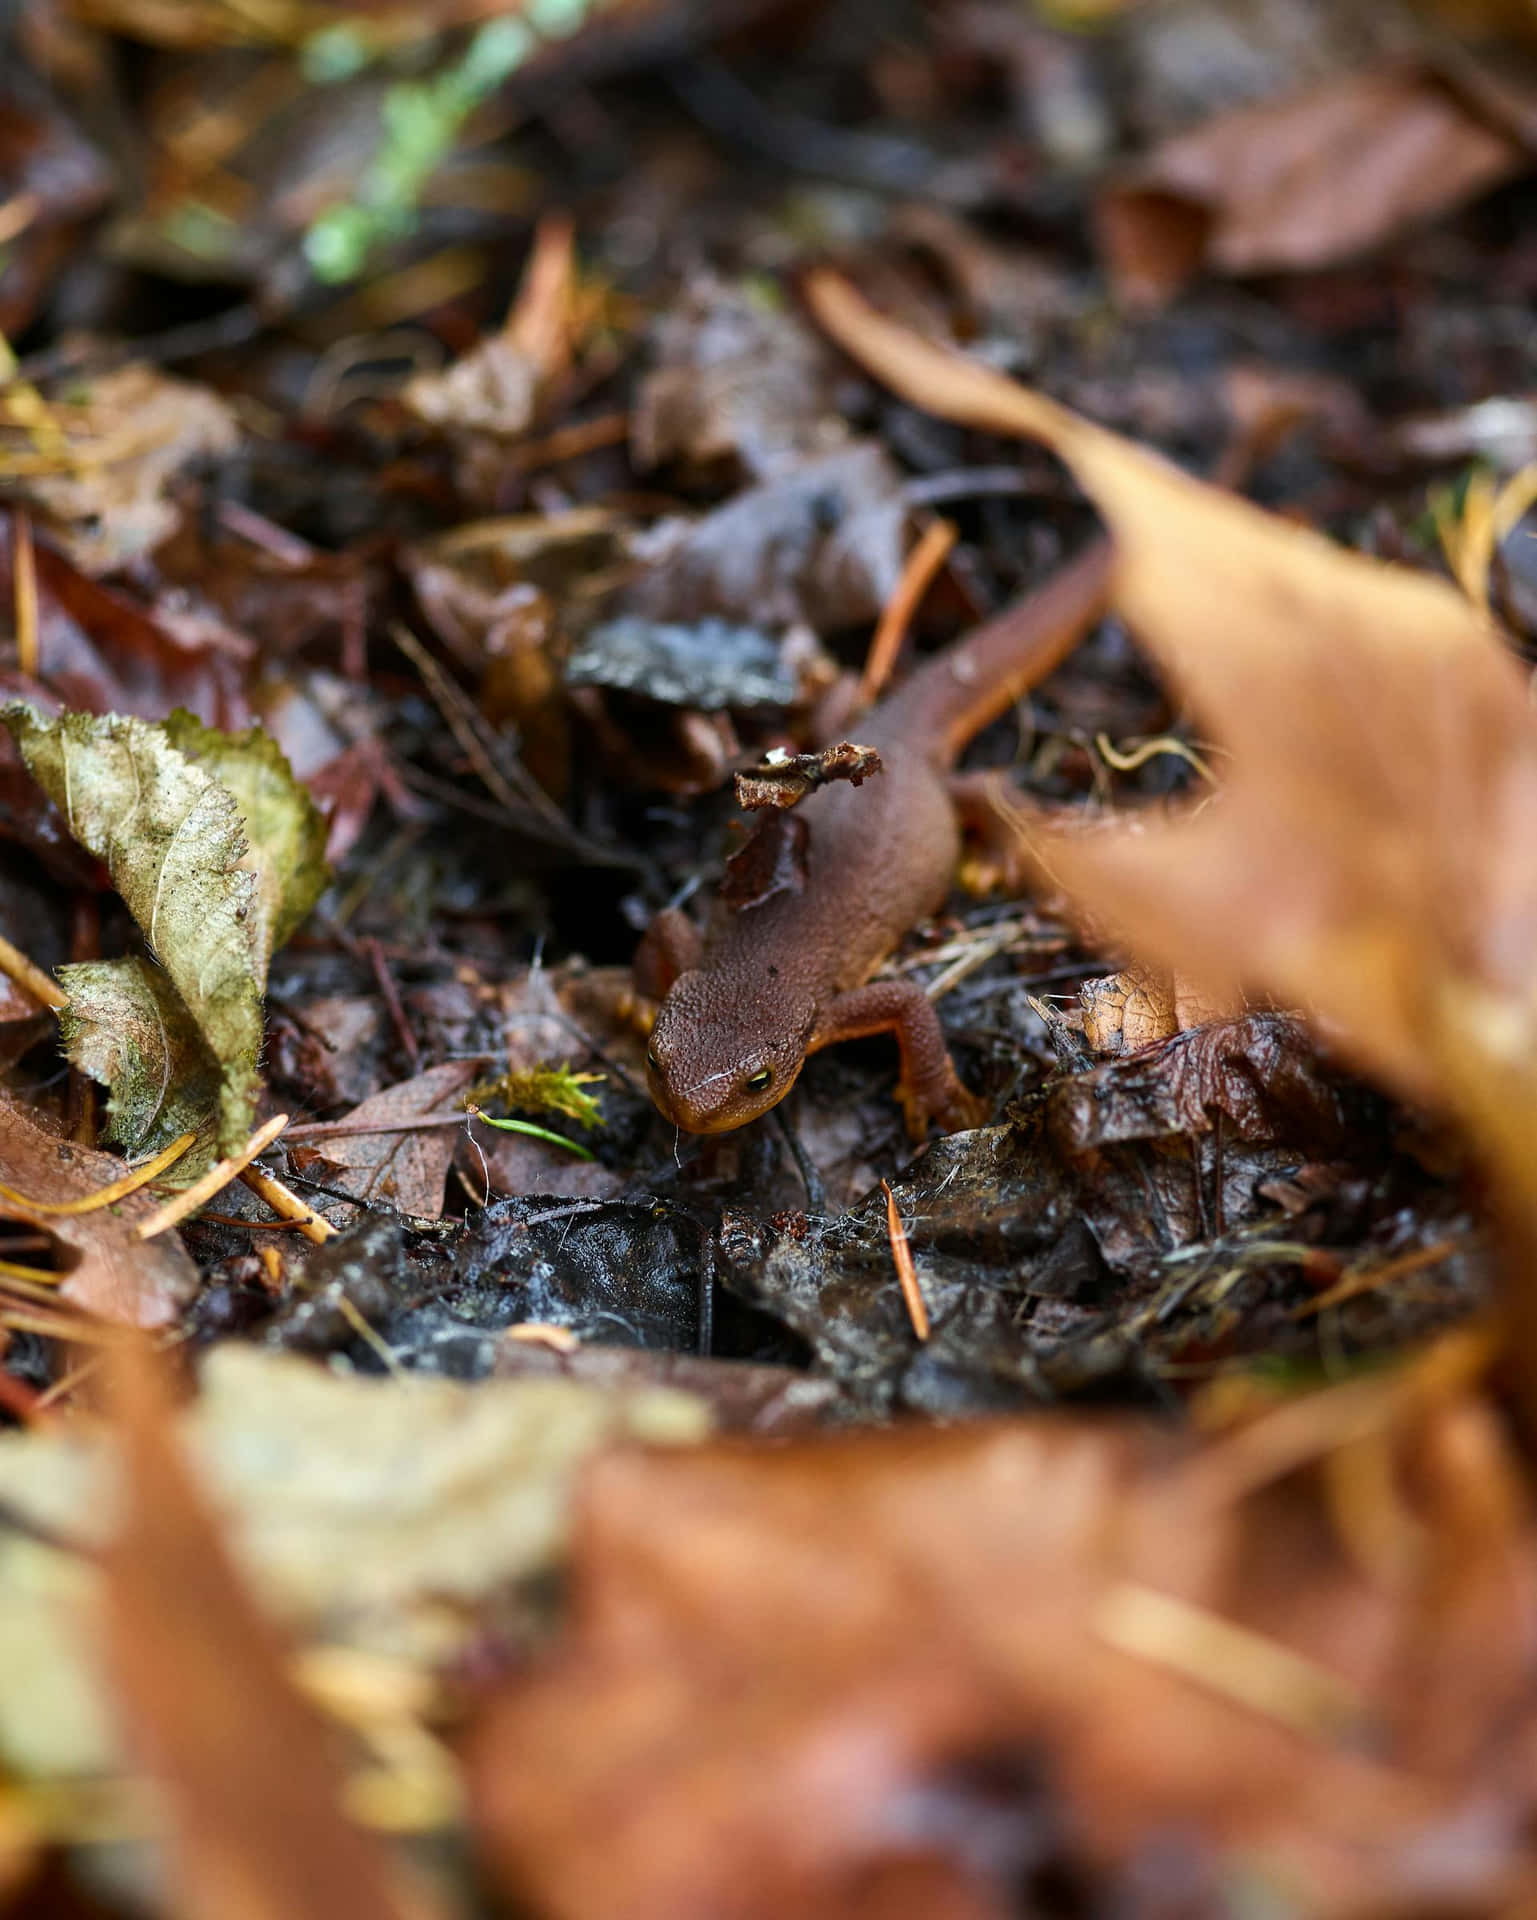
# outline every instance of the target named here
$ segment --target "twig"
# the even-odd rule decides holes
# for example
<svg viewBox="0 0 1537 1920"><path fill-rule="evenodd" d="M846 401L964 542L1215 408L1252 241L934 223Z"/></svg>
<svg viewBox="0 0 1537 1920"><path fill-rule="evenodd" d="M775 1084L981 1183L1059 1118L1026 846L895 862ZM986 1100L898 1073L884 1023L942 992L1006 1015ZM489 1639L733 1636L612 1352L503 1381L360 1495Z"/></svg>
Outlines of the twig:
<svg viewBox="0 0 1537 1920"><path fill-rule="evenodd" d="M908 1237L892 1189L884 1177L880 1183L886 1198L888 1229L891 1251L904 1301L915 1335L920 1342L927 1342L931 1330L929 1316L919 1283Z"/></svg>
<svg viewBox="0 0 1537 1920"><path fill-rule="evenodd" d="M556 464L605 447L623 443L629 435L629 416L623 412L603 415L588 421L578 422L511 449L506 463L512 471L524 473Z"/></svg>
<svg viewBox="0 0 1537 1920"><path fill-rule="evenodd" d="M30 514L25 506L17 505L12 512L14 613L18 668L21 674L31 679L38 678L40 664L39 619L36 563Z"/></svg>
<svg viewBox="0 0 1537 1920"><path fill-rule="evenodd" d="M449 1113L435 1113L395 1120L348 1120L302 1123L289 1129L286 1139L289 1144L326 1138L415 1131L420 1128L467 1124L472 1116L463 1108Z"/></svg>
<svg viewBox="0 0 1537 1920"><path fill-rule="evenodd" d="M410 1378L388 1345L352 1301L342 1292L337 1299L338 1309L357 1335L366 1343L398 1382Z"/></svg>
<svg viewBox="0 0 1537 1920"><path fill-rule="evenodd" d="M89 1194L63 1202L37 1201L0 1182L0 1196L36 1214L51 1216L80 1216L108 1206L146 1185L184 1154L193 1143L197 1135L188 1131L160 1153L118 1179Z"/></svg>
<svg viewBox="0 0 1537 1920"><path fill-rule="evenodd" d="M42 1004L56 1011L68 1006L68 997L58 985L9 941L0 935L0 970L13 979Z"/></svg>
<svg viewBox="0 0 1537 1920"><path fill-rule="evenodd" d="M889 679L901 645L917 609L957 539L957 527L941 518L930 523L906 559L901 577L884 607L872 641L856 695L855 710L861 710L876 698Z"/></svg>
<svg viewBox="0 0 1537 1920"><path fill-rule="evenodd" d="M176 1225L223 1188L276 1139L288 1125L289 1114L276 1114L256 1131L237 1154L223 1158L190 1186L170 1199L140 1224L136 1230L138 1239L148 1240Z"/></svg>
<svg viewBox="0 0 1537 1920"><path fill-rule="evenodd" d="M394 978L377 937L370 937L362 943L380 992L413 1076L420 1072L420 1051L406 1013Z"/></svg>
<svg viewBox="0 0 1537 1920"><path fill-rule="evenodd" d="M1460 1236L1448 1236L1425 1247L1414 1249L1376 1264L1347 1271L1331 1289L1296 1309L1291 1316L1295 1320L1312 1318L1351 1299L1394 1283L1410 1274L1441 1264L1472 1244Z"/></svg>
<svg viewBox="0 0 1537 1920"><path fill-rule="evenodd" d="M248 1166L240 1174L241 1181L281 1216L281 1224L302 1232L305 1238L319 1245L334 1237L337 1231L332 1225L298 1197L279 1179L264 1169ZM239 1222L243 1225L259 1224Z"/></svg>

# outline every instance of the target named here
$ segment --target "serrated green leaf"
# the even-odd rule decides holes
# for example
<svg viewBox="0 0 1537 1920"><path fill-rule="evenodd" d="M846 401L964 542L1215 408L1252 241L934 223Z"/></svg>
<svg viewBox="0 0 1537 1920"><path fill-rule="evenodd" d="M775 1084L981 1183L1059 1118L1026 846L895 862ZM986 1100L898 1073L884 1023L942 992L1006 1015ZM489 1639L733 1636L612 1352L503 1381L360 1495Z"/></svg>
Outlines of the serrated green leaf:
<svg viewBox="0 0 1537 1920"><path fill-rule="evenodd" d="M60 809L75 840L104 863L160 966L131 974L97 966L83 973L84 1007L73 1008L64 1032L73 1060L110 1088L114 1133L123 1142L168 1139L216 1110L218 1148L232 1151L250 1134L258 1085L263 993L270 956L308 911L326 881L321 821L275 744L258 729L228 737L181 713L162 726L126 717L67 713L52 719L15 702L1 712L31 771Z"/></svg>
<svg viewBox="0 0 1537 1920"><path fill-rule="evenodd" d="M266 964L303 921L326 886L329 876L325 855L326 827L306 788L297 780L277 743L259 726L234 735L208 727L184 709L178 709L163 724L168 742L220 782L232 793L250 847L242 863L258 877L258 920L254 938L264 986Z"/></svg>
<svg viewBox="0 0 1537 1920"><path fill-rule="evenodd" d="M225 786L172 747L160 727L126 716L65 713L51 720L26 705L12 704L3 714L30 770L61 811L72 836L103 863L209 1050L222 1066L218 1132L220 1147L233 1148L249 1133L257 1088L256 1065L262 1038L261 986L265 968L255 948L258 882L243 862L248 847L234 799Z"/></svg>
<svg viewBox="0 0 1537 1920"><path fill-rule="evenodd" d="M110 1089L104 1140L129 1152L159 1150L184 1133L202 1127L217 1104L221 1072L165 972L139 956L69 965L57 971L70 1002L60 1013L61 1041L73 1066Z"/></svg>

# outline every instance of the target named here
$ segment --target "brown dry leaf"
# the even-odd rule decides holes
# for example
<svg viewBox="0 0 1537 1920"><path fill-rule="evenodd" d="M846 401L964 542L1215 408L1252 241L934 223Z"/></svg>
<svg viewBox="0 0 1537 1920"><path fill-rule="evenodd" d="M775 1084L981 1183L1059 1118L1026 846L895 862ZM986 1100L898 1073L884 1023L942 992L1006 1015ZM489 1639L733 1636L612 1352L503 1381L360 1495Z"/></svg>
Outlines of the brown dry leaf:
<svg viewBox="0 0 1537 1920"><path fill-rule="evenodd" d="M114 1355L112 1386L124 1464L125 1503L119 1531L103 1557L106 1652L112 1681L133 1744L164 1792L171 1828L170 1860L174 1911L185 1920L429 1920L426 1900L397 1886L380 1852L340 1814L342 1779L324 1724L292 1689L278 1637L244 1590L177 1450L166 1388L146 1354Z"/></svg>
<svg viewBox="0 0 1537 1920"><path fill-rule="evenodd" d="M148 365L136 363L93 379L84 402L61 413L76 465L72 471L30 479L25 491L60 527L60 537L74 562L87 574L105 573L147 553L175 532L182 515L167 495L173 478L193 461L234 452L241 436L234 414L211 389L173 378Z"/></svg>
<svg viewBox="0 0 1537 1920"><path fill-rule="evenodd" d="M425 1115L442 1115L476 1078L476 1061L455 1061L439 1065L366 1099L345 1118L359 1132L325 1140L315 1157L334 1170L327 1183L372 1204L389 1206L417 1218L436 1218L442 1213L445 1183L461 1131L445 1124L417 1129L369 1132L367 1127L406 1122ZM295 1149L307 1159L310 1150Z"/></svg>
<svg viewBox="0 0 1537 1920"><path fill-rule="evenodd" d="M1117 544L1113 602L1232 755L1232 777L1219 797L1185 815L1143 817L1098 833L1066 831L1020 816L1039 866L1145 961L1176 969L1225 1002L1238 979L1311 1013L1358 1061L1409 1097L1452 1109L1490 1166L1509 1229L1537 1247L1537 1195L1528 1176L1537 1117L1537 731L1522 672L1490 622L1443 581L1359 556L1204 484L1037 394L881 319L844 280L822 273L808 287L819 317L848 350L914 404L965 423L1045 441L1066 461L1106 516Z"/></svg>
<svg viewBox="0 0 1537 1920"><path fill-rule="evenodd" d="M69 1272L59 1289L62 1297L107 1320L147 1328L169 1325L199 1290L198 1270L176 1235L167 1233L147 1242L139 1240L134 1229L160 1205L152 1191L144 1188L112 1206L74 1216L40 1215L12 1201L0 1201L5 1218L32 1223L53 1236ZM0 1097L0 1182L35 1201L53 1203L85 1197L122 1177L123 1160L68 1142L38 1126L21 1108Z"/></svg>
<svg viewBox="0 0 1537 1920"><path fill-rule="evenodd" d="M601 1459L589 1474L575 1551L575 1617L555 1657L505 1690L470 1753L480 1832L502 1878L548 1920L848 1915L874 1882L919 1873L961 1912L1018 1912L972 1842L1005 1831L967 1783L1006 1753L1039 1754L1082 1869L1144 1874L1174 1832L1190 1881L1215 1895L1231 1874L1308 1914L1490 1888L1527 1857L1528 1775L1512 1766L1527 1741L1537 1560L1521 1519L1515 1466L1487 1409L1378 1378L1293 1404L1206 1450L1150 1425L1047 1418L940 1432L875 1432L760 1450L720 1443L682 1459L632 1452ZM1386 1450L1377 1490L1409 1550L1396 1560L1339 1522L1344 1442ZM1019 1872L1039 1863L1041 1817L1020 1788L1013 1802ZM1476 1806L1483 1824L1462 1850L1444 1844ZM935 1912L916 1898L893 1912Z"/></svg>
<svg viewBox="0 0 1537 1920"><path fill-rule="evenodd" d="M1093 1052L1104 1054L1128 1053L1173 1037L1181 1029L1172 977L1155 969L1135 966L1113 975L1086 981L1079 986L1079 998L1082 1006L1084 1039Z"/></svg>
<svg viewBox="0 0 1537 1920"><path fill-rule="evenodd" d="M1434 216L1519 173L1530 163L1525 147L1477 100L1423 64L1410 64L1357 73L1284 99L1230 111L1160 145L1142 164L1101 196L1098 208L1100 238L1121 296L1148 304L1166 300L1204 264L1228 275L1315 268L1354 256L1409 224Z"/></svg>

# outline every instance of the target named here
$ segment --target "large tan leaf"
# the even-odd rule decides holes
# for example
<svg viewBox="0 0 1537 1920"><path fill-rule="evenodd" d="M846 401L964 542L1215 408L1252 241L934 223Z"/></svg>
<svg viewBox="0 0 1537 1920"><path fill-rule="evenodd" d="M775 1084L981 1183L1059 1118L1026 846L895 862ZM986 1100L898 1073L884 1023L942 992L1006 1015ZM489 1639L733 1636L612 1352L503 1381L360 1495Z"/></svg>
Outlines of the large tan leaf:
<svg viewBox="0 0 1537 1920"><path fill-rule="evenodd" d="M1412 1098L1436 1102L1460 1115L1496 1176L1505 1213L1537 1247L1537 1183L1529 1179L1537 1116L1537 728L1522 672L1491 623L1443 581L1355 554L1205 484L1037 394L883 319L841 278L822 272L807 287L814 311L843 347L915 405L972 425L1044 441L1066 461L1104 514L1116 542L1113 601L1232 754L1232 777L1217 801L1182 815L1138 819L1094 834L1021 819L1041 867L1137 952L1221 994L1235 978L1307 1009L1366 1067Z"/></svg>

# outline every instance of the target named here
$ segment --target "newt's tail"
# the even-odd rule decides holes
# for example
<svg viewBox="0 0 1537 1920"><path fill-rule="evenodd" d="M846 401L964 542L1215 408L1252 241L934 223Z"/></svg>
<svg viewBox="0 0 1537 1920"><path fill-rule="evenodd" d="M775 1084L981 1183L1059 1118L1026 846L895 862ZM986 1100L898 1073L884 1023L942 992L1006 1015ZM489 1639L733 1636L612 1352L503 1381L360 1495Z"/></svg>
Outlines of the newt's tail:
<svg viewBox="0 0 1537 1920"><path fill-rule="evenodd" d="M918 668L900 689L876 709L882 732L889 730L926 747L936 764L950 765L970 739L1054 670L1107 608L1113 558L1112 542L1102 537L1047 582ZM858 721L853 723L854 737L861 737Z"/></svg>

